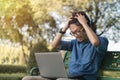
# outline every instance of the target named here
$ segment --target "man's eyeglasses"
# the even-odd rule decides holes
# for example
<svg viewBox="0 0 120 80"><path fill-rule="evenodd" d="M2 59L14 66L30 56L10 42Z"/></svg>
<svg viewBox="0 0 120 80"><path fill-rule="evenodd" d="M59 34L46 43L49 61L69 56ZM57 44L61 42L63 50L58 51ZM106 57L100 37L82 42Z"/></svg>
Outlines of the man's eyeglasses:
<svg viewBox="0 0 120 80"><path fill-rule="evenodd" d="M70 32L70 34L74 36L74 35L79 34L82 30L83 32L83 28L79 30L77 30L74 32Z"/></svg>

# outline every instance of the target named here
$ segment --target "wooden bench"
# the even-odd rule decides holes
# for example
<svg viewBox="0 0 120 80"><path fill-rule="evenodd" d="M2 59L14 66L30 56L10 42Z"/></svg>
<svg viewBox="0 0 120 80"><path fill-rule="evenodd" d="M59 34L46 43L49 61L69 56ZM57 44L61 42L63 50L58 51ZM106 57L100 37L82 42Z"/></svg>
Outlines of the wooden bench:
<svg viewBox="0 0 120 80"><path fill-rule="evenodd" d="M103 61L99 72L99 76L98 80L120 80L120 51L107 51L106 56L105 56ZM64 61L65 66L66 70L68 67L70 56L71 53L68 51L67 51L64 56L63 62ZM33 75L39 75L39 71L37 67L33 67L35 68L32 68L30 74Z"/></svg>

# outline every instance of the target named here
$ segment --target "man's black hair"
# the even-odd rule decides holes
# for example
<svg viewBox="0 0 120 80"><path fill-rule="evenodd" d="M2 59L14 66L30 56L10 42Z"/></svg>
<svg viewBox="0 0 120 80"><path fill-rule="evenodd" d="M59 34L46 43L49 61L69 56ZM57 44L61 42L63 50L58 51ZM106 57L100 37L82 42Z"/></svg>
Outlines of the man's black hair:
<svg viewBox="0 0 120 80"><path fill-rule="evenodd" d="M92 28L91 22L89 18L85 12L83 11L79 11L77 12L73 12L72 15L71 19L73 20L69 21L69 25L72 24L76 24L78 26L82 26L82 24L74 17L77 16L77 14L81 14L84 15L87 21L87 23L92 30L96 33L96 32L93 27Z"/></svg>
<svg viewBox="0 0 120 80"><path fill-rule="evenodd" d="M79 11L77 12L73 12L72 14L72 18L73 20L76 15L77 17L77 14L81 14L84 15L87 21L87 23L90 27L91 25L90 24L90 20L86 13L83 11Z"/></svg>

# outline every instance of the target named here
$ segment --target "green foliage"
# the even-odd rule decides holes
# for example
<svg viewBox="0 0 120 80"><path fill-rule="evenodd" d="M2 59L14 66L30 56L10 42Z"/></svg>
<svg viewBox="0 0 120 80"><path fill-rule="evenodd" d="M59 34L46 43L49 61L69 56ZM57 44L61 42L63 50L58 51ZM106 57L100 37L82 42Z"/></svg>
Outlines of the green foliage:
<svg viewBox="0 0 120 80"><path fill-rule="evenodd" d="M34 31L36 27L35 23L32 18L31 14L31 10L29 6L29 0L23 0L25 1L17 0L18 1L14 0L0 0L0 5L1 3L0 8L1 12L0 15L1 19L0 17L0 38L5 39L9 39L13 42L21 42L22 44L23 37L19 32L19 28L23 27L25 24L26 24L33 27L32 30Z"/></svg>
<svg viewBox="0 0 120 80"><path fill-rule="evenodd" d="M0 80L21 80L26 74L27 76L26 71L26 66L18 65L0 65Z"/></svg>
<svg viewBox="0 0 120 80"><path fill-rule="evenodd" d="M26 73L26 66L16 65L0 65L0 73Z"/></svg>
<svg viewBox="0 0 120 80"><path fill-rule="evenodd" d="M108 30L114 26L115 28L119 28L119 25L116 25L119 23L119 19L120 17L119 12L118 10L120 6L117 5L120 5L119 0L93 0L92 2L92 0L88 2L86 7L84 7L85 11L88 12L91 18L91 23L92 23L95 28L96 26L96 29L100 31L97 33L101 35L103 34L108 31Z"/></svg>
<svg viewBox="0 0 120 80"><path fill-rule="evenodd" d="M85 1L77 0L44 0L46 1L38 0L16 0L0 0L0 9L1 11L0 16L5 16L5 29L9 29L8 30L6 34L6 30L4 30L0 31L0 37L2 37L4 39L9 39L9 38L13 41L18 41L23 40L22 37L17 30L14 34L12 27L13 29L13 26L10 26L11 22L13 16L16 16L17 27L21 27L25 24L26 24L33 27L32 28L33 32L37 30L37 26L42 24L49 23L49 26L52 27L56 28L57 27L56 24L57 21L55 21L54 17L49 14L52 12L57 12L63 16L68 16L71 10L77 9L81 10L85 10L85 11L89 12L90 16L91 16L93 25L95 30L98 28L102 30L100 31L103 31L103 33L109 29L110 27L114 25L117 29L118 28L120 27L115 25L117 24L114 23L118 22L119 24L119 15L113 18L112 19L111 13L115 11L118 10L113 8L113 10L111 8L111 12L109 11L110 9L108 9L113 7L110 6L117 4L118 1L119 3L119 0L115 2L115 0L105 0L107 1L101 0L83 0ZM107 14L111 17L106 20L102 20L107 16L105 16L106 14L101 13L104 12L105 12L108 11ZM105 24L101 24L100 22L102 21L106 23ZM42 28L43 29L47 31L47 28L46 30L44 25ZM114 1L114 3L111 2ZM6 35L9 34L11 35ZM12 35L15 34L17 35ZM43 36L45 35L40 35ZM104 27L104 31L103 29ZM3 28L3 25L2 26Z"/></svg>
<svg viewBox="0 0 120 80"><path fill-rule="evenodd" d="M14 73L10 74L6 73L0 73L0 80L22 80L22 78L27 74L23 73Z"/></svg>
<svg viewBox="0 0 120 80"><path fill-rule="evenodd" d="M47 47L46 41L44 40L40 42L39 42L35 45L34 46L30 51L30 55L27 66L28 66L28 70L27 70L29 73L30 69L32 69L33 67L37 67L37 66L35 58L34 53L43 52L48 52L49 50Z"/></svg>
<svg viewBox="0 0 120 80"><path fill-rule="evenodd" d="M64 6L75 7L75 6L79 6L80 5L78 4L82 2L78 0L73 1L69 0L44 0L46 1L39 0L41 1L35 0L21 0L23 1L19 0L21 1L11 0L0 0L0 9L1 11L0 16L4 16L3 23L1 23L0 31L1 35L0 33L0 38L5 39L9 39L14 42L21 42L22 44L23 36L19 33L18 29L22 27L26 24L31 27L33 28L30 33L33 34L34 35L36 34L31 33L32 32L35 32L37 30L37 26L40 24L50 23L49 24L49 26L55 28L56 28L56 22L53 16L50 15L51 12L59 12L61 14L68 14L68 11L64 10L63 9ZM47 31L46 32L46 33L49 32L53 32L55 34L55 30L53 31L52 30L48 31L49 30L45 29L45 26L43 26L42 29ZM13 22L13 17L15 17L15 19ZM45 35L40 35L43 36ZM71 5L73 6L70 6Z"/></svg>
<svg viewBox="0 0 120 80"><path fill-rule="evenodd" d="M46 1L39 0L41 1L36 0L32 1L34 0L30 0L30 5L32 13L33 19L34 20L36 24L40 24L41 25L47 23L51 24L50 25L50 27L52 27L56 28L56 22L55 19L49 14L53 11L55 11L61 8L62 4L61 6L61 1L51 0L44 0ZM42 27L43 29L45 28L43 27Z"/></svg>

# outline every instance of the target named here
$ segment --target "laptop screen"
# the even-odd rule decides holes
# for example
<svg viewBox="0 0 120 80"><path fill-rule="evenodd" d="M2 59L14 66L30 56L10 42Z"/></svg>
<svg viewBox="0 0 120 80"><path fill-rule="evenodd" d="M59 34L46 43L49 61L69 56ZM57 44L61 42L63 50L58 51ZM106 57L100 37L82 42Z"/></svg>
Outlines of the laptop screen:
<svg viewBox="0 0 120 80"><path fill-rule="evenodd" d="M62 55L58 52L41 52L39 53L35 53L35 56L37 64L39 68L40 74L40 76L48 78L67 78L68 76L67 75L63 61Z"/></svg>

